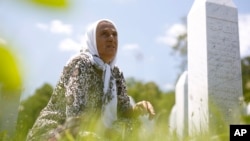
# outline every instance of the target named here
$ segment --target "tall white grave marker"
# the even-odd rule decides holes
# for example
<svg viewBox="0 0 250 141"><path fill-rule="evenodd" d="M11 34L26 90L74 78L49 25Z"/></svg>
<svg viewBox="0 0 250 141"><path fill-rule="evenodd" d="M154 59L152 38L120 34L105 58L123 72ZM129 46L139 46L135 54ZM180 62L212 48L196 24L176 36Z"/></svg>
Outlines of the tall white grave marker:
<svg viewBox="0 0 250 141"><path fill-rule="evenodd" d="M239 47L238 18L237 9L231 0L195 0L193 5L188 15L188 93L189 97L188 99L189 107L188 111L189 119L189 131L190 135L205 133L209 131L210 123L216 121L218 117L214 116L211 111L212 111L211 105L215 105L223 117L222 117L227 124L237 123L237 109L239 105L238 99L242 94L242 84L241 67Z"/></svg>

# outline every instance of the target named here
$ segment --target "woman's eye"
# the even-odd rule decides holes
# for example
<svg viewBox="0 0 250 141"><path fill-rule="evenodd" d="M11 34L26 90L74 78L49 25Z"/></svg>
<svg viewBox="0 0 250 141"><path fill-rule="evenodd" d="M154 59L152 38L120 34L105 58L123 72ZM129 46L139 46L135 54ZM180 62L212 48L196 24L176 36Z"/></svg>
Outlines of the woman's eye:
<svg viewBox="0 0 250 141"><path fill-rule="evenodd" d="M109 37L111 35L115 37L117 37L117 32L102 32L101 35L105 37Z"/></svg>
<svg viewBox="0 0 250 141"><path fill-rule="evenodd" d="M102 35L106 37L108 36L108 33L106 32L105 31Z"/></svg>
<svg viewBox="0 0 250 141"><path fill-rule="evenodd" d="M116 31L115 33L114 31L113 36L115 36L116 38L117 34Z"/></svg>

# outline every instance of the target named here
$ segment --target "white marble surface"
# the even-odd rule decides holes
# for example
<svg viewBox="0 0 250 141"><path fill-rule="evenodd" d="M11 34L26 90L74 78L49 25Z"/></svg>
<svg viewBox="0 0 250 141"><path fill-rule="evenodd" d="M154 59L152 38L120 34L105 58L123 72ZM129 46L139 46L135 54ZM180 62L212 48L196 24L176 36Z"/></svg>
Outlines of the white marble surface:
<svg viewBox="0 0 250 141"><path fill-rule="evenodd" d="M242 94L241 69L239 47L238 19L237 14L237 10L231 0L208 0L198 1L196 0L193 5L188 16L188 90L189 98L188 96L189 133L191 134L207 132L209 128L209 122L211 115L211 102L215 103L216 107L220 110L225 119L226 122L233 123L235 118L233 112L238 106L238 99Z"/></svg>
<svg viewBox="0 0 250 141"><path fill-rule="evenodd" d="M176 127L177 127L176 129L177 135L181 138L185 137L187 135L187 131L188 125L187 127L188 117L188 100L187 79L188 75L187 71L184 71L178 80L176 84L175 93L175 97L176 115L176 122L177 120Z"/></svg>

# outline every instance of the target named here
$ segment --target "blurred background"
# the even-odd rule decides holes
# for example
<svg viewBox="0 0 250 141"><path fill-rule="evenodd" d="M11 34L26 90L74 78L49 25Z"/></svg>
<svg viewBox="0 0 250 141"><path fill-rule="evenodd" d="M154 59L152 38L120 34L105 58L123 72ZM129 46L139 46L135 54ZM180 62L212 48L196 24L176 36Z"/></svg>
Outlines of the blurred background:
<svg viewBox="0 0 250 141"><path fill-rule="evenodd" d="M60 76L63 67L71 56L79 52L83 41L83 37L87 27L96 20L103 18L108 18L115 22L118 30L119 42L118 60L117 64L121 69L126 77L128 88L128 93L137 101L143 99L152 101L158 114L159 124L161 120L167 123L169 114L174 103L174 90L176 82L180 75L186 68L186 39L187 35L186 30L186 17L193 4L194 0L158 0L154 1L144 0L107 0L103 1L99 0L0 0L0 93L0 139L11 139L14 135L16 140L23 140L28 130L32 125L39 112L47 103L50 96ZM246 0L233 0L234 3L238 9L240 48L242 63L242 68L244 96L246 102L250 102L250 42L249 38L250 32L250 1ZM23 131L23 134L14 134L15 118L18 118L17 131ZM19 100L21 104L19 107Z"/></svg>

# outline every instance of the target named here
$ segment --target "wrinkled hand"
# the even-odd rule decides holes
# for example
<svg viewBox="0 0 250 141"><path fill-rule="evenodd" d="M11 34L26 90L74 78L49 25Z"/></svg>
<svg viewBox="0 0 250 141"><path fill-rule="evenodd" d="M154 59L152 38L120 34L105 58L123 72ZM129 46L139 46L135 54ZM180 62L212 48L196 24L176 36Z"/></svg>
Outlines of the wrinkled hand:
<svg viewBox="0 0 250 141"><path fill-rule="evenodd" d="M149 114L149 120L152 120L155 115L155 112L153 107L151 103L147 101L141 101L137 103L136 104L133 108L134 113L136 116Z"/></svg>

